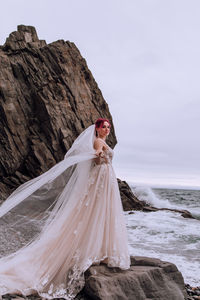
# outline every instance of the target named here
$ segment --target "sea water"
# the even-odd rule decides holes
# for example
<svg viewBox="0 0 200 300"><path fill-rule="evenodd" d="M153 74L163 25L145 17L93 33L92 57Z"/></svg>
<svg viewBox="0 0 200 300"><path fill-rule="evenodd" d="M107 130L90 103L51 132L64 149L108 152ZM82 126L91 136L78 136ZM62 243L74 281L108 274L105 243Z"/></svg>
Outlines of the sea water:
<svg viewBox="0 0 200 300"><path fill-rule="evenodd" d="M200 190L166 189L158 189L147 187L137 186L139 187L131 186L133 193L137 196L139 200L143 200L155 207L164 208L188 209L197 219L191 219L182 217L180 213L168 211L147 212L135 211L134 214L129 214L129 212L125 212L126 224L127 223L130 252L131 255L154 257L170 262L175 263L184 278L185 283L188 283L193 286L200 286Z"/></svg>

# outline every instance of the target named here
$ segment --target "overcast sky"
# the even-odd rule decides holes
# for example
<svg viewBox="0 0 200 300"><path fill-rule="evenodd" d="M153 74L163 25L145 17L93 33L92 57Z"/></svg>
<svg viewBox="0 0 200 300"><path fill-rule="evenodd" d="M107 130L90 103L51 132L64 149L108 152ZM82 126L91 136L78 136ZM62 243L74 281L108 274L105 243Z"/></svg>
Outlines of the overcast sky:
<svg viewBox="0 0 200 300"><path fill-rule="evenodd" d="M45 39L48 43L61 39L68 40L75 43L84 57L108 104L113 117L118 143L115 149L114 167L117 176L135 184L140 184L168 186L200 186L200 139L199 135L200 121L200 0L194 0L120 0L70 0L29 0L6 0L1 3L0 24L0 44L4 44L6 37L20 24L35 26L40 39Z"/></svg>

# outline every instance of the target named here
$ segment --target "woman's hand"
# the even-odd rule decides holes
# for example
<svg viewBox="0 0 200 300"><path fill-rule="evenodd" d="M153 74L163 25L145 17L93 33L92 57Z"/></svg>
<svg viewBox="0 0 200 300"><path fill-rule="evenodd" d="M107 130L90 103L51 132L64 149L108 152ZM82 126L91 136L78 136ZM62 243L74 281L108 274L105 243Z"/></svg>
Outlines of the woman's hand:
<svg viewBox="0 0 200 300"><path fill-rule="evenodd" d="M103 143L100 139L96 139L94 143L94 149L97 151L95 152L96 158L94 159L96 163L97 164L101 164L102 160L102 159L104 156L103 148L104 144Z"/></svg>
<svg viewBox="0 0 200 300"><path fill-rule="evenodd" d="M102 149L98 149L95 154L97 157L104 157L103 152L103 150Z"/></svg>

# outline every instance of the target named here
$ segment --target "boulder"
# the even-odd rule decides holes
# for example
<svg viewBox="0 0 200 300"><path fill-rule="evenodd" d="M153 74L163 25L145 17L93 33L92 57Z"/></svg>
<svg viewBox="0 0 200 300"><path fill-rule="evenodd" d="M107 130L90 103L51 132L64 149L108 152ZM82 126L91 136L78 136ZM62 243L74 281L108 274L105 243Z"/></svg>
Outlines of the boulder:
<svg viewBox="0 0 200 300"><path fill-rule="evenodd" d="M117 268L108 268L105 264L101 264L98 266L92 266L86 271L85 276L86 282L82 294L83 299L114 300L166 300L164 299L173 300L180 300L187 299L187 295L182 275L174 264L154 258L133 256L131 258L131 266L129 270L121 270Z"/></svg>

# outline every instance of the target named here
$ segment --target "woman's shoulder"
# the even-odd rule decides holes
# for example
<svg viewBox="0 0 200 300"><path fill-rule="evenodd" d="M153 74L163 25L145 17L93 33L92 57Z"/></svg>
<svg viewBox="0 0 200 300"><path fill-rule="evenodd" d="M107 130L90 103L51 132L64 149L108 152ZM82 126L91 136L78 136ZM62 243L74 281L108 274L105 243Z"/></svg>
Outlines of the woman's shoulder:
<svg viewBox="0 0 200 300"><path fill-rule="evenodd" d="M94 142L94 146L98 147L101 146L107 146L106 142L104 141L100 138L96 138Z"/></svg>
<svg viewBox="0 0 200 300"><path fill-rule="evenodd" d="M102 139L99 138L95 138L94 142L94 146L99 147L99 146L103 145L103 143Z"/></svg>
<svg viewBox="0 0 200 300"><path fill-rule="evenodd" d="M105 150L110 148L105 141L100 138L96 138L94 142L94 146L95 148L98 147L96 148L103 147L104 151Z"/></svg>

